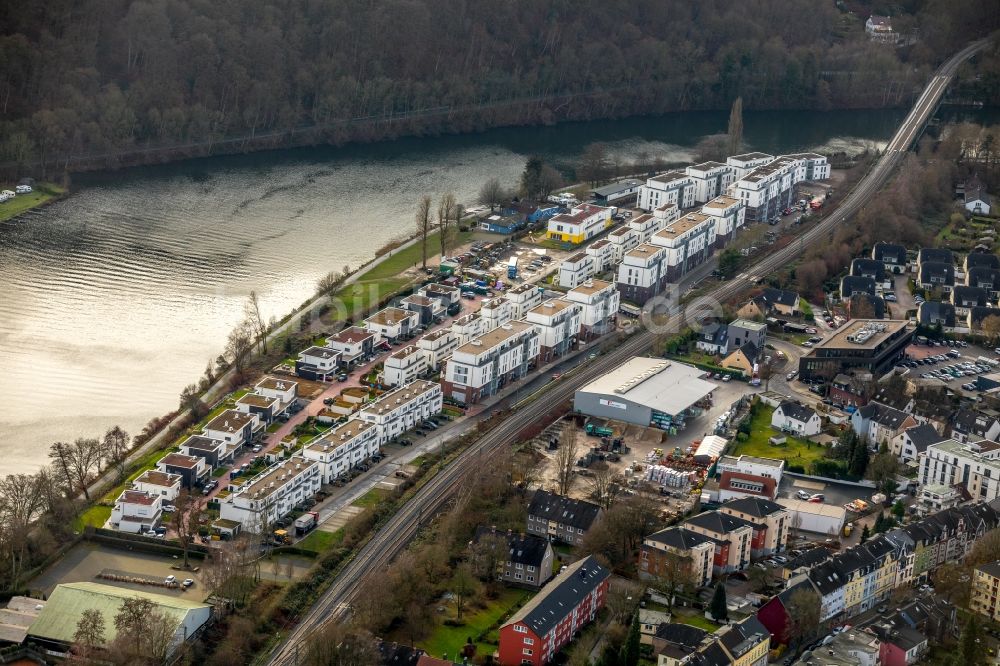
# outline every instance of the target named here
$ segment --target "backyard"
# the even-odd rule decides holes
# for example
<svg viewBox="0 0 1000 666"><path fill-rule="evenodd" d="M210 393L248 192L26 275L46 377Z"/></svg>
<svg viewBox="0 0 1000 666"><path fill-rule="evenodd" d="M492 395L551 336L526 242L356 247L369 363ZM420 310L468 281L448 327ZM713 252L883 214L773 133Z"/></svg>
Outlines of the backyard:
<svg viewBox="0 0 1000 666"><path fill-rule="evenodd" d="M467 608L462 617L462 626L449 626L444 623L446 619L454 619L454 606L448 603L446 612L440 614L440 622L424 641L418 641L418 645L431 655L437 657L447 654L449 658L457 658L469 637L476 644L477 656L492 654L497 648L500 622L532 597L532 592L516 589L504 589L496 599L484 600L483 604L474 608ZM485 633L483 640L479 640L479 636Z"/></svg>
<svg viewBox="0 0 1000 666"><path fill-rule="evenodd" d="M344 538L344 529L342 528L332 532L316 529L296 544L298 548L320 554L342 543Z"/></svg>
<svg viewBox="0 0 1000 666"><path fill-rule="evenodd" d="M826 451L822 445L779 432L770 425L774 408L761 404L752 418L750 425L750 432L745 441L738 441L743 434L738 435L735 445L730 452L731 455L748 455L783 459L790 465L800 466L808 472L813 462L824 457ZM785 436L785 443L781 445L773 445L768 440L774 436Z"/></svg>

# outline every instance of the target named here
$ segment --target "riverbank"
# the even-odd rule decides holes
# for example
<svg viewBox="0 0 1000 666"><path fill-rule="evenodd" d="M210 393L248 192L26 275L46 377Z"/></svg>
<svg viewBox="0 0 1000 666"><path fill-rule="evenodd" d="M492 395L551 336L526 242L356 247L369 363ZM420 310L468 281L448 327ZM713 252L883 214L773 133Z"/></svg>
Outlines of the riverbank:
<svg viewBox="0 0 1000 666"><path fill-rule="evenodd" d="M18 195L14 198L0 204L0 223L9 220L31 210L37 209L66 197L70 191L53 183L46 182L35 185L31 193Z"/></svg>

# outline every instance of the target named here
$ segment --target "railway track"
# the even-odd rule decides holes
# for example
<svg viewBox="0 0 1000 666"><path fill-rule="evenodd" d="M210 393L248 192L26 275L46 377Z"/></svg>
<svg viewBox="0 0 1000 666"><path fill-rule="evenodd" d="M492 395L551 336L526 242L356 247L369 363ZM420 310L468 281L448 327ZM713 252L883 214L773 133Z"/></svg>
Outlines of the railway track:
<svg viewBox="0 0 1000 666"><path fill-rule="evenodd" d="M547 390L543 399L532 401L512 413L437 474L364 545L314 606L270 656L269 664L295 664L309 634L328 622L340 620L347 614L366 577L379 574L406 546L419 530L423 520L437 513L466 479L493 453L508 443L555 405L571 398L577 388L613 369L629 358L648 350L654 339L653 332L644 329L634 334L613 350L600 356ZM791 262L809 246L821 240L859 211L884 183L920 134L926 121L935 110L959 65L987 45L987 39L969 45L939 67L877 162L832 214L787 246L756 263L745 272L704 295L722 303L759 282L762 277Z"/></svg>

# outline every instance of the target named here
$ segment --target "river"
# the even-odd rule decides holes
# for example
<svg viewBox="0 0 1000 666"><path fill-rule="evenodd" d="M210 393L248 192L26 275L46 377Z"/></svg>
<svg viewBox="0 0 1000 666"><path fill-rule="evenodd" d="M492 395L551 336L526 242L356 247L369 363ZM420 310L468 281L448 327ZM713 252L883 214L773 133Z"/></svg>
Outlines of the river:
<svg viewBox="0 0 1000 666"><path fill-rule="evenodd" d="M411 232L415 202L421 195L454 192L461 202L472 203L481 184L492 176L515 185L527 155L537 152L564 169L573 163L586 143L601 140L627 161L641 150L670 162L691 160L693 147L702 136L725 130L726 113L685 113L658 117L494 130L474 135L413 139L336 149L327 147L205 159L127 171L77 176L72 197L0 225L0 356L4 402L0 415L0 471L32 472L45 463L50 442L100 434L116 423L136 434L149 419L175 408L180 390L200 376L208 362L220 353L227 333L239 319L247 293L257 290L268 316L286 314L313 293L317 278L330 270L362 265L388 240ZM744 135L749 148L773 153L806 150L851 150L889 138L903 114L902 110L824 113L790 112L746 113Z"/></svg>

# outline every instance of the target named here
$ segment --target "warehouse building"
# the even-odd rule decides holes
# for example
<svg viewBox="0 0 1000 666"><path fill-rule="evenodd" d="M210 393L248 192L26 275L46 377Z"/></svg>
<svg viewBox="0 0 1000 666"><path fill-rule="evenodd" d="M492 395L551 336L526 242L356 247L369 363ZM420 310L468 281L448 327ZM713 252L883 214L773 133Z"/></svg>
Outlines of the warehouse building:
<svg viewBox="0 0 1000 666"><path fill-rule="evenodd" d="M791 515L790 527L795 530L828 535L840 535L846 521L847 513L843 507L828 504L803 501L789 498L779 498L775 501L784 507Z"/></svg>
<svg viewBox="0 0 1000 666"><path fill-rule="evenodd" d="M615 370L588 384L576 392L574 399L574 409L585 415L671 430L682 424L687 418L701 413L701 405L709 405L715 385L703 379L705 372L689 365L657 358L636 357L628 361Z"/></svg>

